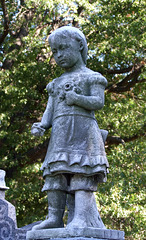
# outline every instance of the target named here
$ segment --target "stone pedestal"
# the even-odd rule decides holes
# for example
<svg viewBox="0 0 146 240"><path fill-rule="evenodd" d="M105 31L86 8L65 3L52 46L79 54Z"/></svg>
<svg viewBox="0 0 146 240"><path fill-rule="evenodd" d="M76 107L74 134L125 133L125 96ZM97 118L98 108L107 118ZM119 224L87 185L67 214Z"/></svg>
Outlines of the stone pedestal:
<svg viewBox="0 0 146 240"><path fill-rule="evenodd" d="M101 239L97 238L89 238L79 237L76 237L72 238L52 238L54 239L50 238L52 239L48 238L46 239L48 240L110 240L108 239L103 239L99 238ZM47 240L43 238L43 239L40 240Z"/></svg>
<svg viewBox="0 0 146 240"><path fill-rule="evenodd" d="M26 238L26 230L21 229L17 228L16 213L15 208L11 203L6 200L5 199L5 191L10 188L7 188L5 182L5 171L0 169L0 240L25 240Z"/></svg>
<svg viewBox="0 0 146 240"><path fill-rule="evenodd" d="M28 231L26 237L27 240L70 240L87 240L91 239L96 240L124 240L124 232L122 231L106 229L86 228L76 228L72 229L62 228L56 228L52 229L46 229L42 230Z"/></svg>
<svg viewBox="0 0 146 240"><path fill-rule="evenodd" d="M10 188L6 187L5 178L5 171L0 169L0 240L26 240L26 232L32 229L32 227L41 222L41 221L36 222L32 224L25 226L21 228L17 228L17 224L15 207L9 202L5 199L5 191L9 189Z"/></svg>
<svg viewBox="0 0 146 240"><path fill-rule="evenodd" d="M18 228L16 226L16 218L11 218L10 216L14 217L13 212L14 208L11 208L12 207L10 203L5 200L1 200L0 198L0 239L3 240L7 240L5 239L12 240L25 240L26 238L26 231ZM9 208L10 205L10 209Z"/></svg>

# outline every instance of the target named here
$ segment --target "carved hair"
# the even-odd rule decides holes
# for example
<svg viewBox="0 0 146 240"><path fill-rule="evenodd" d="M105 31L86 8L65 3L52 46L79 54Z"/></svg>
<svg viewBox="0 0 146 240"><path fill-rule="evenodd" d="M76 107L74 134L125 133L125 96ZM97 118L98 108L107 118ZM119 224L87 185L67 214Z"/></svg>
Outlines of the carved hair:
<svg viewBox="0 0 146 240"><path fill-rule="evenodd" d="M60 35L64 38L66 38L68 36L78 41L78 42L82 42L83 46L83 49L81 51L81 55L84 62L86 64L87 59L87 55L88 49L86 39L83 33L77 28L69 26L64 26L57 29L58 30L53 31L49 37L49 43L52 43L53 42L56 35Z"/></svg>

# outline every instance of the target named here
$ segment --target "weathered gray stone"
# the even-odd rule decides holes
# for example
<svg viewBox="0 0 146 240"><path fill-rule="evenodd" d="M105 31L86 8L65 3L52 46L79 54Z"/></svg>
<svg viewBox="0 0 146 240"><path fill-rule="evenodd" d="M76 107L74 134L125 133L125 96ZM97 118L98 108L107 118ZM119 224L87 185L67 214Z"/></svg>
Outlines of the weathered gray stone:
<svg viewBox="0 0 146 240"><path fill-rule="evenodd" d="M90 238L78 237L80 238L76 237L78 238L51 238L51 240L103 240L103 239L99 238L101 239L97 238ZM44 239L46 240L50 240L50 238L46 238L48 239ZM103 238L105 239L104 240L109 240L107 239Z"/></svg>
<svg viewBox="0 0 146 240"><path fill-rule="evenodd" d="M7 202L8 210L8 217L12 219L14 222L16 228L17 226L16 216L16 212L15 208L11 203L4 199L4 195L6 195L1 193L2 192L0 189L0 199L4 201L6 204Z"/></svg>
<svg viewBox="0 0 146 240"><path fill-rule="evenodd" d="M21 230L29 231L36 225L41 223L43 221L38 221L33 223L32 223L25 226L21 227Z"/></svg>
<svg viewBox="0 0 146 240"><path fill-rule="evenodd" d="M82 32L77 28L66 26L56 30L49 36L49 43L56 63L66 71L59 77L55 79L47 85L47 89L49 98L46 109L40 122L33 124L31 131L34 136L42 136L46 130L52 127L51 135L48 148L44 162L41 168L44 172L43 174L45 181L42 191L47 191L49 210L48 218L39 224L33 227L33 229L27 233L27 239L31 239L72 238L84 237L88 238L120 240L124 240L124 233L114 230L107 230L104 225L97 210L95 198L93 192L97 191L97 183L106 181L109 165L106 157L104 145L107 135L107 131L99 129L94 113L95 110L100 110L104 105L104 91L107 84L107 80L100 73L92 71L86 67L87 52L88 50L86 39ZM66 204L68 208L68 216L67 227L63 229L63 216Z"/></svg>
<svg viewBox="0 0 146 240"><path fill-rule="evenodd" d="M6 187L5 178L5 171L0 169L0 199L6 202L8 206L8 217L11 218L14 222L15 223L15 227L17 227L16 217L16 213L15 208L11 203L5 200L5 191L10 188Z"/></svg>
<svg viewBox="0 0 146 240"><path fill-rule="evenodd" d="M77 228L71 229L63 228L59 228L57 229L50 229L30 231L27 232L27 236L26 239L29 240L34 240L38 239L42 240L51 239L87 239L92 238L93 240L95 239L99 239L118 240L124 240L124 232L116 230L101 229L89 228Z"/></svg>
<svg viewBox="0 0 146 240"><path fill-rule="evenodd" d="M9 217L8 212L9 206L10 206L7 201L0 199L0 239L3 240L25 240L26 238L26 230L19 229L16 227L16 223L13 219Z"/></svg>
<svg viewBox="0 0 146 240"><path fill-rule="evenodd" d="M0 169L0 240L25 240L26 238L26 232L32 229L32 227L40 223L41 223L41 221L35 222L21 228L17 228L17 224L15 207L9 202L5 199L5 191L10 188L6 187L5 178L5 171Z"/></svg>
<svg viewBox="0 0 146 240"><path fill-rule="evenodd" d="M6 187L5 178L5 171L0 169L0 190L6 190L10 188Z"/></svg>
<svg viewBox="0 0 146 240"><path fill-rule="evenodd" d="M6 187L5 178L5 171L0 169L0 199L7 204L8 212L8 217L12 219L14 221L15 227L17 227L16 214L15 207L9 202L5 199L5 191L10 188Z"/></svg>
<svg viewBox="0 0 146 240"><path fill-rule="evenodd" d="M25 240L26 238L26 230L19 229L17 228L16 213L15 208L11 203L6 200L5 199L5 191L10 188L7 188L5 182L5 172L4 170L0 170L0 239L3 240Z"/></svg>
<svg viewBox="0 0 146 240"><path fill-rule="evenodd" d="M50 228L58 228L63 227L63 215L66 203L66 195L68 195L67 202L69 217L67 223L68 227L72 228L77 227L85 227L105 228L96 206L95 198L93 192L97 191L97 183L106 181L109 165L106 157L104 145L107 134L107 130L100 130L93 111L101 109L104 105L104 91L107 84L107 80L100 73L92 71L86 67L87 52L88 50L86 39L82 32L76 28L67 26L58 29L49 36L49 41L56 63L66 71L60 77L55 79L47 85L47 90L49 94L49 100L41 121L33 124L31 131L34 136L42 136L46 130L52 127L52 131L47 153L43 164L41 168L44 172L45 184L42 191L47 191L48 197L49 213L49 217L40 224L34 227L35 230Z"/></svg>

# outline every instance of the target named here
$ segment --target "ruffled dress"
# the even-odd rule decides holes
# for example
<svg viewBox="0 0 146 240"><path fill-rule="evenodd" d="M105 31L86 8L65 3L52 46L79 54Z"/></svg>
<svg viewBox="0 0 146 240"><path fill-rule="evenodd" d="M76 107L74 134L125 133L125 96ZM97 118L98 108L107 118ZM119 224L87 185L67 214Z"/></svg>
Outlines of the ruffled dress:
<svg viewBox="0 0 146 240"><path fill-rule="evenodd" d="M68 75L63 75L59 78L55 79L47 85L47 89L52 102L52 107L50 110L52 115L51 119L52 130L48 148L44 162L41 168L44 172L44 177L47 175L51 175L51 176L62 173L75 174L81 174L85 176L97 176L97 181L105 183L109 165L106 157L103 138L94 115L94 111L91 111L81 107L75 105L71 106L68 106L65 99L65 95L67 91L74 91L78 94L86 96L90 96L91 88L95 88L95 87L99 89L99 93L103 94L107 81L101 74L91 71L84 73L76 73Z"/></svg>

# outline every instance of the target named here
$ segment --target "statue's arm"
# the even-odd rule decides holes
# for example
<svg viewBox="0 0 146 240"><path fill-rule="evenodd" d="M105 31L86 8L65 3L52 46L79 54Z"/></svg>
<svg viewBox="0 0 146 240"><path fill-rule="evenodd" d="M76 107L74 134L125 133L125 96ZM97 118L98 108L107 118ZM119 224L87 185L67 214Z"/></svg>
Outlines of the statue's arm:
<svg viewBox="0 0 146 240"><path fill-rule="evenodd" d="M80 107L84 108L88 110L97 110L101 109L104 105L104 86L103 86L99 84L93 84L90 88L90 95L88 96L78 94L72 91L67 93L66 98L67 104L70 105L76 105Z"/></svg>
<svg viewBox="0 0 146 240"><path fill-rule="evenodd" d="M51 127L52 126L52 122L53 108L53 100L51 96L50 96L48 100L47 106L44 113L40 123L40 126L45 129L47 129Z"/></svg>
<svg viewBox="0 0 146 240"><path fill-rule="evenodd" d="M41 122L34 123L32 126L31 131L32 135L37 136L42 136L44 134L45 130L50 128L52 125L53 109L53 100L51 96L50 96L48 101L46 109L41 120Z"/></svg>

